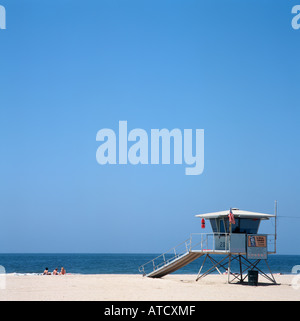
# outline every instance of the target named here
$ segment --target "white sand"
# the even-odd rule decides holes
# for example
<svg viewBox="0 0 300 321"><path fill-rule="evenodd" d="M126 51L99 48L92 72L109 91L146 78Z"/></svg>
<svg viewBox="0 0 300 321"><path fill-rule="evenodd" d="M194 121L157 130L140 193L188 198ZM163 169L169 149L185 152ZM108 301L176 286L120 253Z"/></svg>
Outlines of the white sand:
<svg viewBox="0 0 300 321"><path fill-rule="evenodd" d="M274 285L261 276L259 278L260 286L254 286L235 284L227 284L227 277L219 275L210 275L196 282L196 275L183 275L175 274L166 276L161 279L153 279L136 275L76 275L54 276L30 275L22 275L6 274L6 289L0 289L0 301L35 300L41 301L58 300L70 300L129 301L154 301L171 300L190 301L219 300L300 300L300 289L298 290L291 286L294 275L275 275L275 278L279 285Z"/></svg>

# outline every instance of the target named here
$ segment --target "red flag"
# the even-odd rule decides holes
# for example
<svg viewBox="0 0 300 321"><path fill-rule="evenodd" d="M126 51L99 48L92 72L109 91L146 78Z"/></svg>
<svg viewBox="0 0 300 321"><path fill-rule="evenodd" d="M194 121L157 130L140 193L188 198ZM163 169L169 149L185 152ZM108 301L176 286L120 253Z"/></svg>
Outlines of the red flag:
<svg viewBox="0 0 300 321"><path fill-rule="evenodd" d="M231 209L230 208L230 212L228 216L229 218L229 222L233 224L235 224L235 221L234 216Z"/></svg>

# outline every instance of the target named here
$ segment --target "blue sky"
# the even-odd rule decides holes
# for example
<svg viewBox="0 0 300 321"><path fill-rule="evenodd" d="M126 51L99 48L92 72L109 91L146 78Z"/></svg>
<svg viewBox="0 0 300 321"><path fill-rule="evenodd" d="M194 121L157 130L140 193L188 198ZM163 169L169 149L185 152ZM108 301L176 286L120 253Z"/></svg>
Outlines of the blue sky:
<svg viewBox="0 0 300 321"><path fill-rule="evenodd" d="M0 140L1 144L0 173L0 213L1 217L0 252L162 252L188 238L190 233L201 232L201 223L193 215L237 207L241 209L274 213L274 200L278 199L278 215L296 218L278 218L278 253L283 254L300 254L299 211L300 178L299 123L299 73L300 31L291 28L291 9L298 1L233 1L126 0L74 1L1 0L0 4L6 7L7 30L0 30ZM205 163L203 175L186 177L183 165L99 165L96 161L96 133L103 128L112 128L117 134L119 120L128 120L128 129L143 128L149 133L154 128L205 129ZM273 234L274 225L268 221L262 231Z"/></svg>

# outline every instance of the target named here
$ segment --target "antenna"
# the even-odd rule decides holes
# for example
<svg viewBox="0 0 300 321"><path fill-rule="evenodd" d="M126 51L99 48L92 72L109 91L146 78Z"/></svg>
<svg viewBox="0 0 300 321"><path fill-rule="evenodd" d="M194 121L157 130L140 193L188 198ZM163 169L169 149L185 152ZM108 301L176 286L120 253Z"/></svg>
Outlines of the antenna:
<svg viewBox="0 0 300 321"><path fill-rule="evenodd" d="M275 241L274 248L275 246L274 250L276 254L276 249L277 233L277 200L275 200Z"/></svg>

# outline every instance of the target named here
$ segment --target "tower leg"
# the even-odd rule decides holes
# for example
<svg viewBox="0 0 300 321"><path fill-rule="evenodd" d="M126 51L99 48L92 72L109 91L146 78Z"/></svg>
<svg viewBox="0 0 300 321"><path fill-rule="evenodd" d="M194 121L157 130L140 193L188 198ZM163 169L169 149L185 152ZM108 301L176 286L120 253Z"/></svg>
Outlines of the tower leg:
<svg viewBox="0 0 300 321"><path fill-rule="evenodd" d="M228 269L228 278L227 283L230 283L230 272L231 258L231 254L229 254Z"/></svg>
<svg viewBox="0 0 300 321"><path fill-rule="evenodd" d="M243 283L243 273L242 268L241 255L239 255L239 259L240 273L240 283Z"/></svg>
<svg viewBox="0 0 300 321"><path fill-rule="evenodd" d="M267 260L265 260L265 262L270 272L272 278L269 277L269 281L270 280L275 284L277 284L275 279L267 262Z"/></svg>
<svg viewBox="0 0 300 321"><path fill-rule="evenodd" d="M201 276L200 275L205 262L208 255L209 254L206 254L202 264L200 268L197 276L196 281L198 281L198 280Z"/></svg>

